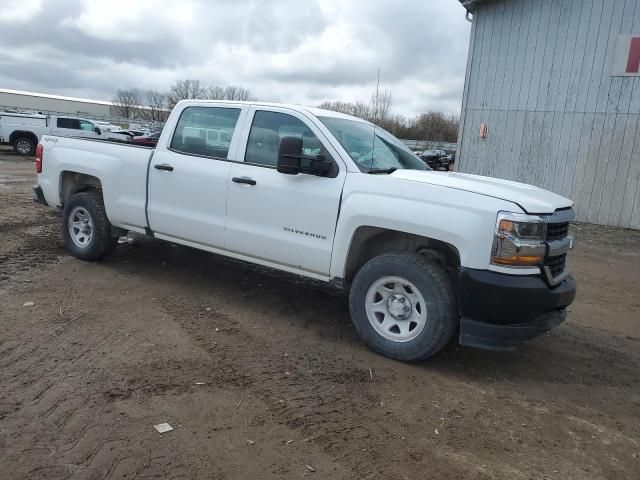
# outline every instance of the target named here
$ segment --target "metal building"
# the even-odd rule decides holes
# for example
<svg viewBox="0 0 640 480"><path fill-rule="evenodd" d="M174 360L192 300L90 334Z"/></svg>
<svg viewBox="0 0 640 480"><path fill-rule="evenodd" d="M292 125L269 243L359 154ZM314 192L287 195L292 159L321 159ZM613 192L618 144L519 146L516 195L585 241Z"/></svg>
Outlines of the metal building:
<svg viewBox="0 0 640 480"><path fill-rule="evenodd" d="M55 114L72 115L92 119L117 121L121 123L140 119L136 115L126 118L120 116L114 102L39 93L0 88L0 110L11 110L41 112L45 114ZM147 106L135 106L138 111L149 110ZM163 110L165 119L169 115L169 110Z"/></svg>
<svg viewBox="0 0 640 480"><path fill-rule="evenodd" d="M14 108L20 110L49 111L81 116L102 117L109 117L113 106L112 102L94 100L79 98L7 89L0 89L0 107L5 108Z"/></svg>
<svg viewBox="0 0 640 480"><path fill-rule="evenodd" d="M492 176L534 184L569 197L575 201L578 221L640 229L640 0L459 0L465 7L472 27L458 143L458 170L465 172Z"/></svg>

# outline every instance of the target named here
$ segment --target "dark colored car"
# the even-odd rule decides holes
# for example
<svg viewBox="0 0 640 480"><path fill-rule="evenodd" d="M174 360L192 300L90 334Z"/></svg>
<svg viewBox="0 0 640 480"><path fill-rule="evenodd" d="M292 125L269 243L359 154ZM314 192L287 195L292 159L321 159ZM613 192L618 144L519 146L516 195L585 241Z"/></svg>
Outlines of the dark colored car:
<svg viewBox="0 0 640 480"><path fill-rule="evenodd" d="M160 131L155 133L148 136L133 138L132 143L137 145L154 147L157 145L160 135Z"/></svg>
<svg viewBox="0 0 640 480"><path fill-rule="evenodd" d="M447 153L442 150L427 150L418 155L425 163L434 170L438 170L443 169L448 171L453 164L455 160L455 156Z"/></svg>

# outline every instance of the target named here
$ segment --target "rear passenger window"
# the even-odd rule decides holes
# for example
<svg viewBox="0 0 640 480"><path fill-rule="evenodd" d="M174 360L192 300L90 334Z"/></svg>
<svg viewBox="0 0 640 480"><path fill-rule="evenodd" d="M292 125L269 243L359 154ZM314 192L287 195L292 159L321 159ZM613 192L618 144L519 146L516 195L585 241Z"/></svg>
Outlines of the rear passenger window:
<svg viewBox="0 0 640 480"><path fill-rule="evenodd" d="M181 115L171 142L171 149L182 153L226 159L233 134L241 109L213 107L186 107Z"/></svg>
<svg viewBox="0 0 640 480"><path fill-rule="evenodd" d="M57 121L57 128L74 129L80 129L80 122L78 119L66 118L58 118Z"/></svg>
<svg viewBox="0 0 640 480"><path fill-rule="evenodd" d="M290 115L276 112L257 111L254 116L249 136L245 157L245 162L260 165L275 167L277 163L278 150L281 138L288 136L299 137L303 139L303 154L308 156L323 155L328 159L332 158L315 134L300 120Z"/></svg>

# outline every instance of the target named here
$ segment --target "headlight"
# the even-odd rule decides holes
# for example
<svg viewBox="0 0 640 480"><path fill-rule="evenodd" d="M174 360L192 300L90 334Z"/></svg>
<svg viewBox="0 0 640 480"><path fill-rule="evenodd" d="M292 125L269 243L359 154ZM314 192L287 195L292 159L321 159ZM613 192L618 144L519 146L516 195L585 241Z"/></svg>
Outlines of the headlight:
<svg viewBox="0 0 640 480"><path fill-rule="evenodd" d="M541 265L546 252L546 224L543 218L538 216L506 212L499 212L498 214L492 250L491 263L498 266L517 267L529 267Z"/></svg>

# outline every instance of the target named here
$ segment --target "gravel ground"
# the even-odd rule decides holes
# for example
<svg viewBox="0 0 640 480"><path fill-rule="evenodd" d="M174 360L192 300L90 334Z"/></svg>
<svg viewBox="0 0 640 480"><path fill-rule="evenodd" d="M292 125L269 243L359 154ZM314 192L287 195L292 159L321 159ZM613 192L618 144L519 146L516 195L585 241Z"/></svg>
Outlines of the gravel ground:
<svg viewBox="0 0 640 480"><path fill-rule="evenodd" d="M53 210L33 204L30 186L35 182L32 163L0 150L0 479L186 478L475 479L640 479L640 232L576 225L577 245L570 264L580 289L565 325L511 353L494 353L451 345L435 358L419 364L402 364L371 353L356 337L344 299L317 285L180 246L137 237L104 262L86 263L71 257L62 246L59 215ZM175 430L159 435L152 425L168 421Z"/></svg>

